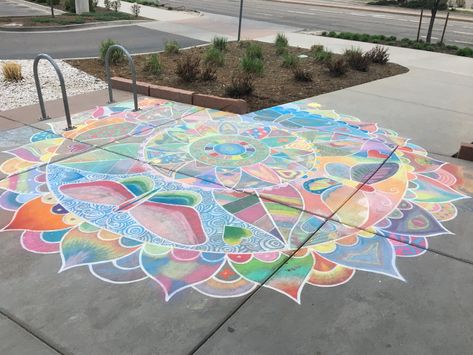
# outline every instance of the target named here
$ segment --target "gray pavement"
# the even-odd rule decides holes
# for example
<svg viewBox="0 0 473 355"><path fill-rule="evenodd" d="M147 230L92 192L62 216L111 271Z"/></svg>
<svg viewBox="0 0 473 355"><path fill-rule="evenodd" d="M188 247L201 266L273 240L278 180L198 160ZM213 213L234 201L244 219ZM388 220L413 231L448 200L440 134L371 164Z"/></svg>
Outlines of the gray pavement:
<svg viewBox="0 0 473 355"><path fill-rule="evenodd" d="M40 6L33 4L31 4L25 1L19 0L0 0L0 17L7 17L30 16L42 16L50 14L50 11L45 7Z"/></svg>
<svg viewBox="0 0 473 355"><path fill-rule="evenodd" d="M110 38L123 45L132 53L140 53L163 50L166 41L171 40L175 40L183 47L193 46L204 43L201 41L182 36L176 35L166 32L152 30L138 26L132 25L130 26L112 27L108 27L96 29L80 30L58 31L53 33L49 32L0 32L0 59L30 59L34 58L36 54L45 52L56 58L98 57L100 42Z"/></svg>

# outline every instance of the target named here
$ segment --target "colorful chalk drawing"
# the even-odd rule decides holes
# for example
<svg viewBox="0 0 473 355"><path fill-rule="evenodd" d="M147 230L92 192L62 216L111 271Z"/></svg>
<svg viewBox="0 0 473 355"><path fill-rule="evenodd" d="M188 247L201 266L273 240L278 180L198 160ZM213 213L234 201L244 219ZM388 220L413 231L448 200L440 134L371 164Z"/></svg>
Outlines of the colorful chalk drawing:
<svg viewBox="0 0 473 355"><path fill-rule="evenodd" d="M14 215L4 231L22 231L21 242L24 249L39 254L59 254L62 260L61 272L79 266L88 267L94 276L111 283L132 283L150 279L160 286L167 301L187 287L211 297L236 297L251 293L259 284L280 292L299 303L304 285L326 287L344 284L359 270L404 280L396 266L398 258L418 256L428 248L428 237L451 233L441 223L453 219L457 212L453 202L467 197L455 189L463 183L458 167L428 157L424 150L391 131L322 108L310 99L276 107L241 116L155 99L141 99L139 112L131 112L131 102L106 106L76 116L77 130L62 132L62 123L51 123L51 130L34 134L27 145L8 151L13 157L2 164L0 168L8 177L0 182L0 207Z"/></svg>

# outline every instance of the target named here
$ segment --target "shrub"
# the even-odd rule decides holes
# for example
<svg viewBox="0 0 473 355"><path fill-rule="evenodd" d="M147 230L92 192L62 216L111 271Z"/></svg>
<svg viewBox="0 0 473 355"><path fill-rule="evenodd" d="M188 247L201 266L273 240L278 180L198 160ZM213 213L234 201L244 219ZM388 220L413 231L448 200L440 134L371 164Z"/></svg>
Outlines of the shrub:
<svg viewBox="0 0 473 355"><path fill-rule="evenodd" d="M15 82L19 81L23 79L22 73L22 69L20 64L13 62L7 62L3 64L2 70L5 81Z"/></svg>
<svg viewBox="0 0 473 355"><path fill-rule="evenodd" d="M245 73L237 72L232 78L231 84L226 88L226 95L233 98L239 98L251 95L254 89L254 85L253 78L249 75Z"/></svg>
<svg viewBox="0 0 473 355"><path fill-rule="evenodd" d="M137 17L139 16L141 10L141 6L137 3L133 3L131 6L131 9L134 16Z"/></svg>
<svg viewBox="0 0 473 355"><path fill-rule="evenodd" d="M210 65L223 66L224 64L224 56L223 52L218 49L217 48L212 46L208 48L205 54L204 58L204 62L206 65Z"/></svg>
<svg viewBox="0 0 473 355"><path fill-rule="evenodd" d="M183 81L187 82L191 82L196 80L199 75L200 71L199 64L200 66L200 59L196 56L191 55L187 55L177 62L176 73Z"/></svg>
<svg viewBox="0 0 473 355"><path fill-rule="evenodd" d="M367 71L369 67L370 62L370 58L367 57L369 56L364 55L361 49L359 48L352 48L345 51L343 55L345 59L351 68L352 68L359 71Z"/></svg>
<svg viewBox="0 0 473 355"><path fill-rule="evenodd" d="M311 47L311 53L315 60L322 63L327 61L331 59L332 58L332 54L330 51L326 51L322 45L315 45Z"/></svg>
<svg viewBox="0 0 473 355"><path fill-rule="evenodd" d="M332 31L331 30L328 34L329 37L336 37L337 36L336 32Z"/></svg>
<svg viewBox="0 0 473 355"><path fill-rule="evenodd" d="M331 75L337 77L344 75L348 70L348 66L344 58L342 56L341 58L335 59L329 60L331 61L326 62L326 66L328 69Z"/></svg>
<svg viewBox="0 0 473 355"><path fill-rule="evenodd" d="M278 33L276 38L275 41L276 51L278 55L286 54L288 45L288 41L287 37L283 34L282 33Z"/></svg>
<svg viewBox="0 0 473 355"><path fill-rule="evenodd" d="M113 0L111 3L111 8L114 12L118 12L121 7L121 1L119 0Z"/></svg>
<svg viewBox="0 0 473 355"><path fill-rule="evenodd" d="M110 11L111 9L111 0L104 0L104 6L106 10ZM74 0L66 0L66 2L69 1L74 2L74 4L75 4Z"/></svg>
<svg viewBox="0 0 473 355"><path fill-rule="evenodd" d="M377 45L369 51L365 53L365 55L372 63L381 64L387 64L389 60L388 48L380 46Z"/></svg>
<svg viewBox="0 0 473 355"><path fill-rule="evenodd" d="M67 11L73 13L75 13L75 0L66 0L64 4L66 12Z"/></svg>
<svg viewBox="0 0 473 355"><path fill-rule="evenodd" d="M452 50L457 51L459 49L458 46L454 45L446 45L446 47L448 50Z"/></svg>
<svg viewBox="0 0 473 355"><path fill-rule="evenodd" d="M288 53L287 53L283 55L283 58L282 67L287 68L292 68L296 67L299 63L299 59L296 55Z"/></svg>
<svg viewBox="0 0 473 355"><path fill-rule="evenodd" d="M166 41L165 44L165 52L168 54L175 54L179 53L180 47L178 43L176 41L172 40L173 41Z"/></svg>
<svg viewBox="0 0 473 355"><path fill-rule="evenodd" d="M149 73L153 75L157 75L161 74L162 70L162 65L160 60L157 54L152 54L145 64L144 70Z"/></svg>
<svg viewBox="0 0 473 355"><path fill-rule="evenodd" d="M304 82L308 82L312 81L312 74L308 71L304 69L297 66L298 67L293 68L294 79L297 81Z"/></svg>
<svg viewBox="0 0 473 355"><path fill-rule="evenodd" d="M216 68L212 66L208 65L204 65L204 67L202 68L200 77L202 81L212 81L216 79L217 77L217 75Z"/></svg>
<svg viewBox="0 0 473 355"><path fill-rule="evenodd" d="M219 50L220 51L226 51L228 42L227 38L223 37L214 37L213 42L213 47Z"/></svg>
<svg viewBox="0 0 473 355"><path fill-rule="evenodd" d="M468 47L463 48L459 49L456 51L456 55L469 57L473 57L473 49Z"/></svg>
<svg viewBox="0 0 473 355"><path fill-rule="evenodd" d="M261 75L263 72L264 68L264 64L262 60L258 58L254 58L247 55L246 55L241 59L240 64L241 66L244 71L249 74L254 74Z"/></svg>
<svg viewBox="0 0 473 355"><path fill-rule="evenodd" d="M109 61L110 59L110 63L115 64L119 63L123 61L125 57L124 54L121 49L115 48L111 50ZM105 57L108 50L112 45L117 44L119 44L110 39L108 39L101 42L100 51L100 58L105 61Z"/></svg>
<svg viewBox="0 0 473 355"><path fill-rule="evenodd" d="M260 59L262 62L263 58L262 47L258 44L254 43L249 43L249 44L246 49L246 57L254 59Z"/></svg>

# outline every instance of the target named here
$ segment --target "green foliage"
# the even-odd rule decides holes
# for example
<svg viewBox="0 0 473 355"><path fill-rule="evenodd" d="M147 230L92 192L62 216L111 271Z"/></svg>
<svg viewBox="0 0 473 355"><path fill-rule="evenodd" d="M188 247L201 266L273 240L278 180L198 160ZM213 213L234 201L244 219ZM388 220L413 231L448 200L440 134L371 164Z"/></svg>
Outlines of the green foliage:
<svg viewBox="0 0 473 355"><path fill-rule="evenodd" d="M468 47L463 48L459 49L456 52L456 54L460 56L473 57L473 49Z"/></svg>
<svg viewBox="0 0 473 355"><path fill-rule="evenodd" d="M349 65L352 68L359 71L367 71L369 67L370 62L370 58L363 54L363 51L359 48L352 48L345 51L343 55L346 61Z"/></svg>
<svg viewBox="0 0 473 355"><path fill-rule="evenodd" d="M283 34L282 33L278 33L275 40L276 51L278 55L283 55L287 54L288 41L287 37Z"/></svg>
<svg viewBox="0 0 473 355"><path fill-rule="evenodd" d="M125 56L121 49L117 48L115 48L111 50L109 61L113 64L117 64L121 62L125 59ZM118 43L110 39L108 39L101 42L100 51L100 57L104 62L106 54L109 48L113 45Z"/></svg>
<svg viewBox="0 0 473 355"><path fill-rule="evenodd" d="M199 57L188 54L181 59L177 62L176 73L182 80L186 82L190 82L195 81L198 77L200 73L200 59Z"/></svg>
<svg viewBox="0 0 473 355"><path fill-rule="evenodd" d="M228 39L224 37L214 37L212 43L214 48L218 49L220 51L226 51L228 42Z"/></svg>
<svg viewBox="0 0 473 355"><path fill-rule="evenodd" d="M204 63L207 65L223 66L224 64L224 55L222 51L213 46L210 46L205 53L204 58Z"/></svg>
<svg viewBox="0 0 473 355"><path fill-rule="evenodd" d="M168 54L175 54L179 53L180 47L178 43L176 41L172 40L173 41L166 41L165 44L165 52Z"/></svg>
<svg viewBox="0 0 473 355"><path fill-rule="evenodd" d="M66 0L64 4L66 12L67 11L73 13L75 13L75 0Z"/></svg>
<svg viewBox="0 0 473 355"><path fill-rule="evenodd" d="M282 67L287 68L293 68L299 65L299 59L296 55L289 53L285 53L283 56L283 58Z"/></svg>
<svg viewBox="0 0 473 355"><path fill-rule="evenodd" d="M246 48L246 57L254 59L260 59L262 62L263 58L262 46L256 43L249 43L247 47Z"/></svg>
<svg viewBox="0 0 473 355"><path fill-rule="evenodd" d="M343 57L338 58L330 60L331 61L326 62L326 66L332 76L338 77L344 75L348 70L348 65Z"/></svg>
<svg viewBox="0 0 473 355"><path fill-rule="evenodd" d="M313 45L310 50L312 57L318 62L322 63L326 62L332 58L332 52L328 51L326 51L322 45Z"/></svg>
<svg viewBox="0 0 473 355"><path fill-rule="evenodd" d="M252 94L254 90L254 84L253 79L250 75L241 72L237 72L232 78L231 84L226 88L226 96L234 98L240 98L248 96Z"/></svg>
<svg viewBox="0 0 473 355"><path fill-rule="evenodd" d="M365 55L372 63L381 64L383 65L388 63L389 59L389 57L388 48L377 45L365 54Z"/></svg>
<svg viewBox="0 0 473 355"><path fill-rule="evenodd" d="M248 74L253 74L260 75L263 73L264 69L264 64L262 60L258 58L252 57L246 55L241 59L240 64L244 72Z"/></svg>
<svg viewBox="0 0 473 355"><path fill-rule="evenodd" d="M145 64L144 70L150 74L157 76L161 74L162 72L162 64L157 54L152 54Z"/></svg>
<svg viewBox="0 0 473 355"><path fill-rule="evenodd" d="M296 81L304 82L308 82L312 81L312 75L309 71L304 69L297 66L298 67L293 68L293 72L294 78Z"/></svg>

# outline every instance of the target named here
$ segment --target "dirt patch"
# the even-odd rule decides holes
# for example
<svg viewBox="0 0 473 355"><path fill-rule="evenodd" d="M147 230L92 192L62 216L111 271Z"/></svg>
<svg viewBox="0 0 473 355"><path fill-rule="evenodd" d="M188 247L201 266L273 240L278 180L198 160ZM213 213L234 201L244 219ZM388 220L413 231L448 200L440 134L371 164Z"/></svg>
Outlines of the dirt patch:
<svg viewBox="0 0 473 355"><path fill-rule="evenodd" d="M255 89L252 95L244 98L248 103L251 111L257 110L334 91L407 72L407 68L393 63L389 63L385 65L371 64L367 72L356 71L351 69L344 75L340 77L331 76L324 64L316 62L310 55L310 51L306 49L289 47L289 52L296 55L307 55L307 58L300 58L300 67L310 72L313 78L312 82L299 82L295 80L291 69L282 67L283 58L276 53L274 44L258 43L262 46L264 59L264 72L262 76L254 77ZM230 42L225 53L225 61L224 66L217 69L217 79L213 81L207 81L183 82L175 73L177 62L185 53L194 55L202 58L208 47L207 46L181 50L179 54L173 54L160 53L159 57L163 67L162 73L158 76L148 74L144 69L151 55L143 55L133 56L137 72L137 80L159 85L169 86L193 91L200 93L226 97L226 88L231 84L232 76L240 67L240 58L244 56L246 43ZM99 59L66 60L75 67L104 80L105 75L103 62ZM112 76L131 78L127 62L111 68ZM335 54L334 58L340 57Z"/></svg>

